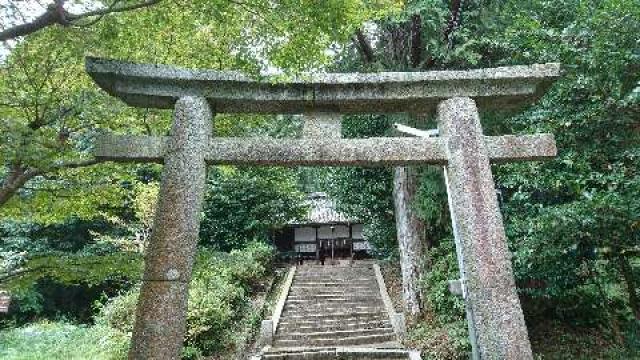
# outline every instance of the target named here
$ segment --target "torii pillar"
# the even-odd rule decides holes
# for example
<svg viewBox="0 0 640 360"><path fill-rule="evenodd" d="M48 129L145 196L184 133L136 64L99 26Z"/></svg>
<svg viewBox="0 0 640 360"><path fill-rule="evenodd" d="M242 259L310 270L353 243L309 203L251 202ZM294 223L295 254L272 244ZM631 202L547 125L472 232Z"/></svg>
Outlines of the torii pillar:
<svg viewBox="0 0 640 360"><path fill-rule="evenodd" d="M205 190L206 174L205 156L212 134L212 113L205 98L188 96L180 98L175 105L171 134L167 143L159 198L155 214L153 231L146 251L144 275L138 303L131 347L129 351L129 359L177 359L181 358L182 342L186 325L186 312L189 288L200 227L200 214Z"/></svg>
<svg viewBox="0 0 640 360"><path fill-rule="evenodd" d="M448 161L445 169L457 250L460 268L462 293L466 305L473 359L533 359L532 352L511 266L511 254L508 248L501 214L498 205L490 163L490 155L485 142L475 101L469 98L460 97L447 100L439 103L437 117L440 136L444 138Z"/></svg>

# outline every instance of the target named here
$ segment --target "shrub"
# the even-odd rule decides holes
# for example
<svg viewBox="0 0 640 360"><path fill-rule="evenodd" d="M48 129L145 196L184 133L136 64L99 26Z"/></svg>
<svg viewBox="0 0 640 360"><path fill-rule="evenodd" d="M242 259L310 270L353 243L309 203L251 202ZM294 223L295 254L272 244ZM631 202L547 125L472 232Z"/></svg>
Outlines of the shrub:
<svg viewBox="0 0 640 360"><path fill-rule="evenodd" d="M459 273L453 239L443 239L439 246L429 250L428 258L432 260L430 271L426 272L422 278L421 285L427 307L425 319L410 331L409 338L412 345L422 350L423 356L428 359L461 359L467 357L470 350L467 327L465 319L465 307L462 299L450 293L448 286L448 280L459 278Z"/></svg>
<svg viewBox="0 0 640 360"><path fill-rule="evenodd" d="M133 327L137 300L139 295L139 287L134 287L128 291L109 299L107 303L100 307L98 315L95 318L95 324L100 325L108 326L110 327L126 333L130 333L133 331Z"/></svg>
<svg viewBox="0 0 640 360"><path fill-rule="evenodd" d="M186 346L183 356L187 358L197 358L201 355L208 355L230 349L235 345L234 335L238 324L249 311L249 294L266 280L271 271L271 264L275 255L272 247L263 243L251 243L246 249L233 251L227 254L204 249L199 252L189 290L189 308L187 313ZM103 305L95 319L97 325L109 326L124 332L132 332L139 289L138 287L111 299Z"/></svg>

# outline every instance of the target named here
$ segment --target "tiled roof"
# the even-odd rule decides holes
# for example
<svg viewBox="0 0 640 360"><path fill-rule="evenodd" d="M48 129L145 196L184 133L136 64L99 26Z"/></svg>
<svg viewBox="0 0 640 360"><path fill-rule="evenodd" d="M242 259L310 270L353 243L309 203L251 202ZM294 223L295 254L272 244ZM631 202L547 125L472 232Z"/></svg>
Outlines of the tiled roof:
<svg viewBox="0 0 640 360"><path fill-rule="evenodd" d="M336 210L334 201L329 198L325 193L320 192L310 193L307 202L309 206L309 210L304 218L291 223L296 225L307 224L328 224L351 223L359 223L356 219L349 218L344 214Z"/></svg>

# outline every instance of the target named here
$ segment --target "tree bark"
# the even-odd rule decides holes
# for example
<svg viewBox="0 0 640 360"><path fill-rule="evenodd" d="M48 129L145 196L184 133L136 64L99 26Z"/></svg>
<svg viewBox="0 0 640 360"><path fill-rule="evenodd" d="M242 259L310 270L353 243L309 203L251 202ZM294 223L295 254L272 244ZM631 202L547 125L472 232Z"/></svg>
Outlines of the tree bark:
<svg viewBox="0 0 640 360"><path fill-rule="evenodd" d="M361 52L362 57L364 62L368 64L375 61L375 57L372 46L369 42L366 37L360 29L357 29L355 33L356 37L356 43Z"/></svg>
<svg viewBox="0 0 640 360"><path fill-rule="evenodd" d="M394 167L393 192L398 243L399 243L400 263L402 276L404 308L405 312L412 317L418 316L422 309L422 298L419 286L420 272L420 266L424 253L424 236L425 232L424 223L417 216L416 212L411 208L416 196L418 185L417 173L416 168L410 167Z"/></svg>
<svg viewBox="0 0 640 360"><path fill-rule="evenodd" d="M38 175L40 175L39 171L35 169L25 168L19 165L14 165L11 170L8 176L2 184L0 188L0 207L7 203L15 194L20 188L26 184L26 182Z"/></svg>
<svg viewBox="0 0 640 360"><path fill-rule="evenodd" d="M618 260L622 276L627 287L628 292L629 304L636 319L636 320L640 320L640 299L637 292L636 287L636 283L633 275L633 271L631 266L628 260L623 254L618 255Z"/></svg>
<svg viewBox="0 0 640 360"><path fill-rule="evenodd" d="M414 14L411 19L411 65L413 68L417 68L420 66L422 59L422 20L420 14Z"/></svg>
<svg viewBox="0 0 640 360"><path fill-rule="evenodd" d="M62 169L74 169L98 164L101 160L93 159L72 162L60 163L46 169L42 169L27 167L20 164L14 164L10 170L9 174L0 187L0 207L6 204L16 193L20 189L30 180L37 176L43 175L47 173Z"/></svg>

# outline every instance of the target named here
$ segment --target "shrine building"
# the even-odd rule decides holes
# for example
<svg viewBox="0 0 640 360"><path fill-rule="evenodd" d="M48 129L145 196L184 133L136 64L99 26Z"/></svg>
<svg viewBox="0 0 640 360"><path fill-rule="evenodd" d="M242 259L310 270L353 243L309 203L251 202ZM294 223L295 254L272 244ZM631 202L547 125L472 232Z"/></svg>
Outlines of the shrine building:
<svg viewBox="0 0 640 360"><path fill-rule="evenodd" d="M298 258L307 259L320 259L322 250L326 259L344 259L368 257L369 253L373 248L363 235L363 222L357 219L350 218L336 209L334 201L321 191L309 194L307 202L308 210L305 216L298 220L290 222L283 228L275 232L273 239L274 244L281 253L289 253Z"/></svg>

